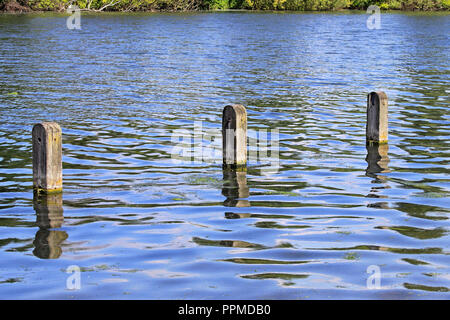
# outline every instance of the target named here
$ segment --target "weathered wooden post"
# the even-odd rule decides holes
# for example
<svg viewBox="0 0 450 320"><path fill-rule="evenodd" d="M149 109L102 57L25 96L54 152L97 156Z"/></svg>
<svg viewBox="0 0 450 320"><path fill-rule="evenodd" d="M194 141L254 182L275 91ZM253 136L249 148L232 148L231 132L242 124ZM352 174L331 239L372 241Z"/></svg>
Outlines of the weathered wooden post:
<svg viewBox="0 0 450 320"><path fill-rule="evenodd" d="M235 104L226 106L223 111L222 124L223 148L223 166L224 168L245 170L247 161L247 114L244 106Z"/></svg>
<svg viewBox="0 0 450 320"><path fill-rule="evenodd" d="M368 144L375 143L388 143L388 99L386 94L382 91L368 93L367 101L367 117L366 136L366 140Z"/></svg>
<svg viewBox="0 0 450 320"><path fill-rule="evenodd" d="M36 192L41 193L58 192L62 191L62 134L60 126L54 122L43 122L34 125L32 132L33 158L33 186Z"/></svg>

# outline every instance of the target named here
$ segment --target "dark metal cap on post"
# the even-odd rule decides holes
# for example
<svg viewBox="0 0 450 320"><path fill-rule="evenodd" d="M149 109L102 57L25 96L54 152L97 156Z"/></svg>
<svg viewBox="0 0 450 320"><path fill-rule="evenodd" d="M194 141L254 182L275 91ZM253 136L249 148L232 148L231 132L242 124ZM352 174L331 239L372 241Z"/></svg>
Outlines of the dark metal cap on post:
<svg viewBox="0 0 450 320"><path fill-rule="evenodd" d="M247 159L247 115L245 107L242 105L235 104L226 106L223 111L222 124L223 148L223 167L234 169L246 167Z"/></svg>
<svg viewBox="0 0 450 320"><path fill-rule="evenodd" d="M386 94L382 91L368 93L367 101L367 118L366 135L366 139L367 143L388 143L388 99Z"/></svg>
<svg viewBox="0 0 450 320"><path fill-rule="evenodd" d="M44 122L34 125L32 132L33 156L33 187L38 192L58 192L62 191L62 132L60 126L54 122Z"/></svg>

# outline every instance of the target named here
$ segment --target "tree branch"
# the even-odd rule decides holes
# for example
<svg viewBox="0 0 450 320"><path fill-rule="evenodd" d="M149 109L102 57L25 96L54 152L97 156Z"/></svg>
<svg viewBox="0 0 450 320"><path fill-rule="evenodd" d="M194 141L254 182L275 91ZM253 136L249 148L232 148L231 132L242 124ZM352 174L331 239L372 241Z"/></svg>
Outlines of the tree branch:
<svg viewBox="0 0 450 320"><path fill-rule="evenodd" d="M120 0L116 0L118 1L113 2L115 1L112 1L108 4L95 11L100 11L98 12L102 11L108 7L113 6L119 3L120 2L122 1Z"/></svg>

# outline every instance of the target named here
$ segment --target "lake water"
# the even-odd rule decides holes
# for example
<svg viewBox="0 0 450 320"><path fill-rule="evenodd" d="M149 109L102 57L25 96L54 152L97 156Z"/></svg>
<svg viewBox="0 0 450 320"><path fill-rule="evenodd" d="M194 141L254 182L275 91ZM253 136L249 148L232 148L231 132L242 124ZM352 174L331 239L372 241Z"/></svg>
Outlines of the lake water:
<svg viewBox="0 0 450 320"><path fill-rule="evenodd" d="M437 299L450 298L449 245L450 182L449 173L450 130L449 91L450 15L442 14L381 13L381 29L367 29L367 13L223 13L181 14L81 14L81 30L68 30L64 14L0 15L0 299ZM232 102L247 106L249 135L273 129L279 131L279 170L265 173L263 162L249 161L246 173L223 172L220 162L173 162L174 133L182 129L191 133L199 122L203 132L220 129L222 109ZM58 121L63 131L64 192L61 198L33 199L32 180L31 128L35 123L46 120ZM366 95L373 90L384 90L389 98L389 149L365 148ZM80 290L69 290L67 269L73 265L80 268ZM372 286L380 278L378 290Z"/></svg>

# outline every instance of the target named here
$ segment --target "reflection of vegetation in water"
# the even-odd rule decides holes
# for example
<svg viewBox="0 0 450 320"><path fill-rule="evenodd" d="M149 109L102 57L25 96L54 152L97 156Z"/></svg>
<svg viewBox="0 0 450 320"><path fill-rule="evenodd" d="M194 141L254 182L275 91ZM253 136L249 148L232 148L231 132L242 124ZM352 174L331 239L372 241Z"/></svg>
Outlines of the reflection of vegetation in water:
<svg viewBox="0 0 450 320"><path fill-rule="evenodd" d="M411 275L411 272L406 272L402 273L397 273L396 276L398 278L403 278L408 276Z"/></svg>
<svg viewBox="0 0 450 320"><path fill-rule="evenodd" d="M310 226L304 225L281 225L273 221L260 221L255 223L255 226L260 228L279 229L297 229L310 228Z"/></svg>
<svg viewBox="0 0 450 320"><path fill-rule="evenodd" d="M430 277L437 277L441 275L441 273L431 272L433 273L423 273L423 275Z"/></svg>
<svg viewBox="0 0 450 320"><path fill-rule="evenodd" d="M450 212L450 211L439 207L414 203L410 203L398 202L396 205L396 209L400 211L404 212L413 217L431 220L446 220L449 218L444 214ZM430 215L432 212L436 213L440 213L443 215Z"/></svg>
<svg viewBox="0 0 450 320"><path fill-rule="evenodd" d="M141 271L143 270L137 269L120 269L118 264L114 264L110 265L106 264L100 264L90 267L80 267L80 272L98 272L107 271L125 273L136 273ZM61 268L61 272L66 272L66 270Z"/></svg>
<svg viewBox="0 0 450 320"><path fill-rule="evenodd" d="M406 254L443 254L443 249L435 247L427 248L397 248L387 247L372 245L359 245L359 246L339 248L306 248L309 250L327 250L344 251L365 250L384 251L393 253Z"/></svg>
<svg viewBox="0 0 450 320"><path fill-rule="evenodd" d="M284 202L276 201L258 201L254 200L253 202L252 200L252 206L255 207L276 207L274 208L285 207L320 207L324 208L328 207L333 208L333 207L340 208L350 208L348 209L360 207L359 206L361 205L351 204L344 204L322 203L309 203L298 201L299 202L291 201L282 201Z"/></svg>
<svg viewBox="0 0 450 320"><path fill-rule="evenodd" d="M296 191L307 187L308 185L307 183L299 181L295 182L291 182L288 184L281 186L274 185L271 183L264 181L258 181L256 187L263 190L254 191L254 195L262 196L265 195L281 195L286 196L297 197L301 195ZM340 190L328 186L324 186L325 189ZM255 172L255 176L259 173Z"/></svg>
<svg viewBox="0 0 450 320"><path fill-rule="evenodd" d="M447 192L424 192L422 193L417 193L416 195L417 197L432 198L446 198L450 197L450 194Z"/></svg>
<svg viewBox="0 0 450 320"><path fill-rule="evenodd" d="M435 182L433 181L425 180L421 182L411 181L401 179L392 177L390 177L389 180L395 182L399 184L404 188L409 189L419 189L423 190L423 193L417 194L418 195L425 197L437 197L435 198L445 197L449 195L449 193L441 188L436 186L433 186L426 183Z"/></svg>
<svg viewBox="0 0 450 320"><path fill-rule="evenodd" d="M217 261L222 261L235 263L240 264L265 264L269 265L286 264L303 264L311 262L309 261L285 261L279 260L261 259L241 258L232 258L230 259L225 259L219 260Z"/></svg>
<svg viewBox="0 0 450 320"><path fill-rule="evenodd" d="M217 187L221 187L223 183L222 181L212 177L198 176L193 175L188 178L187 177L187 182L192 185L208 185Z"/></svg>
<svg viewBox="0 0 450 320"><path fill-rule="evenodd" d="M9 278L5 280L1 280L0 283L1 284L9 283L13 283L22 282L23 278Z"/></svg>
<svg viewBox="0 0 450 320"><path fill-rule="evenodd" d="M284 286L290 286L295 285L295 281L294 283L293 280L298 279L304 279L309 277L309 275L307 274L300 274L278 273L259 273L261 274L242 275L241 277L245 279L249 279L264 280L268 279L275 280L284 280L286 281L281 284Z"/></svg>
<svg viewBox="0 0 450 320"><path fill-rule="evenodd" d="M350 235L352 233L348 231L335 231L335 233L340 234L346 235Z"/></svg>
<svg viewBox="0 0 450 320"><path fill-rule="evenodd" d="M151 224L150 220L152 220L155 218L153 216L149 216L140 218L132 219L128 218L124 218L117 216L112 217L106 216L102 216L98 215L100 216L84 216L77 221L70 224L74 226L77 225L81 225L100 221L103 222L117 222L118 225L140 225Z"/></svg>
<svg viewBox="0 0 450 320"><path fill-rule="evenodd" d="M421 290L425 291L442 292L447 292L450 290L446 287L436 287L423 285L417 284L405 283L403 284L406 289Z"/></svg>
<svg viewBox="0 0 450 320"><path fill-rule="evenodd" d="M276 195L293 196L299 196L299 194L294 192L288 191L275 191L271 190L264 193L267 195Z"/></svg>
<svg viewBox="0 0 450 320"><path fill-rule="evenodd" d="M277 245L273 247L270 247L254 243L244 241L236 240L210 240L197 237L192 237L192 241L199 245L206 246L230 247L247 248L259 249L280 248L293 248L292 244L284 242Z"/></svg>
<svg viewBox="0 0 450 320"><path fill-rule="evenodd" d="M428 239L439 238L444 236L448 233L445 229L441 228L429 229L425 229L413 227L401 226L394 226L390 227L384 226L378 226L380 227L376 227L376 229L387 229L391 230L396 231L401 234L406 236L418 239Z"/></svg>
<svg viewBox="0 0 450 320"><path fill-rule="evenodd" d="M197 237L193 237L192 240L197 244L203 246L209 246L228 247L249 248L259 249L263 249L268 248L268 247L258 244L248 242L244 241L234 240L210 240Z"/></svg>
<svg viewBox="0 0 450 320"><path fill-rule="evenodd" d="M35 223L31 221L25 221L27 220L21 218L5 217L1 217L0 220L0 226L3 227L34 227L35 225ZM0 239L0 247L2 242L2 241L6 239ZM0 191L1 193L1 189Z"/></svg>
<svg viewBox="0 0 450 320"><path fill-rule="evenodd" d="M334 216L326 216L310 217L302 218L302 220L316 220L333 219L360 219L373 220L374 218L369 217L351 216L338 215Z"/></svg>
<svg viewBox="0 0 450 320"><path fill-rule="evenodd" d="M278 273L259 273L261 274L244 275L240 276L243 278L250 279L279 279L284 280L303 279L309 277L309 275L307 274L298 274Z"/></svg>
<svg viewBox="0 0 450 320"><path fill-rule="evenodd" d="M349 260L359 260L359 256L358 254L353 252L351 252L347 253L344 257L344 259Z"/></svg>
<svg viewBox="0 0 450 320"><path fill-rule="evenodd" d="M408 258L403 258L402 260L408 263L415 265L429 265L429 263L416 259Z"/></svg>
<svg viewBox="0 0 450 320"><path fill-rule="evenodd" d="M110 268L108 265L104 264L100 265L98 265L94 267L95 269L99 270L103 270L103 271L111 269Z"/></svg>
<svg viewBox="0 0 450 320"><path fill-rule="evenodd" d="M225 212L225 218L230 219L250 218L254 218L273 219L290 219L294 218L294 216L288 215L266 214L261 214L241 213Z"/></svg>
<svg viewBox="0 0 450 320"><path fill-rule="evenodd" d="M11 238L7 238L5 239L0 239L0 248L7 246L10 244L17 243L19 244L24 243L25 245L19 247L13 248L11 248L5 251L19 251L17 252L29 251L27 250L33 246L29 244L30 240L31 239L23 239Z"/></svg>

